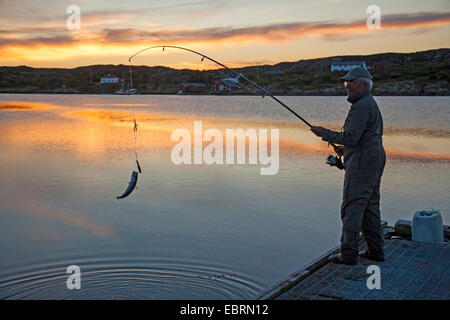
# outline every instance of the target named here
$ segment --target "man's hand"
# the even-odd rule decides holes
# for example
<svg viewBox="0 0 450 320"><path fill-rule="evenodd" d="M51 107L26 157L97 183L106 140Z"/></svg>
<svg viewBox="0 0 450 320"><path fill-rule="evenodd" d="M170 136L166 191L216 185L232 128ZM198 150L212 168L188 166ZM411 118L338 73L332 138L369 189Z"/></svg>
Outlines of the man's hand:
<svg viewBox="0 0 450 320"><path fill-rule="evenodd" d="M311 130L316 136L322 137L325 131L325 128L324 128L320 126L313 126L312 125Z"/></svg>
<svg viewBox="0 0 450 320"><path fill-rule="evenodd" d="M335 145L334 150L339 157L343 156L344 154L344 147L342 146L336 146Z"/></svg>

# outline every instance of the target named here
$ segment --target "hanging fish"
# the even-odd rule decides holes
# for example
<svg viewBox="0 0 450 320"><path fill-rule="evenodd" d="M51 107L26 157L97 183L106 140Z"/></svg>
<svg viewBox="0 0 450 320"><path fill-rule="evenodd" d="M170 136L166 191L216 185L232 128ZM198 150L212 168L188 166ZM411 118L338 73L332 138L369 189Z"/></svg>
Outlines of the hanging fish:
<svg viewBox="0 0 450 320"><path fill-rule="evenodd" d="M140 174L142 174L142 171L139 163L137 159L136 161L137 167Z"/></svg>
<svg viewBox="0 0 450 320"><path fill-rule="evenodd" d="M133 172L131 176L131 179L127 188L123 194L119 196L117 196L117 199L121 199L126 197L130 194L132 193L136 186L138 177L138 172L134 171Z"/></svg>

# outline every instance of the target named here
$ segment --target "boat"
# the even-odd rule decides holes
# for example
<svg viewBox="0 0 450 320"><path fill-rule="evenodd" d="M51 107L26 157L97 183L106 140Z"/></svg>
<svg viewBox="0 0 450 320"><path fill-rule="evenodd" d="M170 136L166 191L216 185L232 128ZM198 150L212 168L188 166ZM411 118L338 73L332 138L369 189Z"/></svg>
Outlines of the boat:
<svg viewBox="0 0 450 320"><path fill-rule="evenodd" d="M140 95L140 93L137 89L133 88L129 89L125 89L127 90L122 89L118 90L115 94L122 95Z"/></svg>
<svg viewBox="0 0 450 320"><path fill-rule="evenodd" d="M133 83L132 79L131 66L130 67L130 88L128 89L124 89L124 82L122 79L122 87L120 90L116 91L116 94L121 95L139 95L140 93L137 89L133 88Z"/></svg>

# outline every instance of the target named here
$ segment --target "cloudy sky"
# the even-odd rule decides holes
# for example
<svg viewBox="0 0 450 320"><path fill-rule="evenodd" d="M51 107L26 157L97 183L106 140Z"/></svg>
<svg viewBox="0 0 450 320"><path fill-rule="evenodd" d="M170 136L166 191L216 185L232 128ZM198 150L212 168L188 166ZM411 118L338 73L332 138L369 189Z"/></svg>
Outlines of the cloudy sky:
<svg viewBox="0 0 450 320"><path fill-rule="evenodd" d="M350 54L366 54L386 52L411 52L439 48L450 47L450 0L429 0L425 1L405 0L230 0L151 0L140 1L120 0L32 0L0 0L0 65L26 65L36 67L72 67L95 64L127 64L129 55L145 47L163 44L185 46L202 52L232 67L259 64L273 64L278 62ZM149 51L135 58L134 64L162 65L180 68L193 68L204 69L212 67L191 54L173 50L163 52ZM370 14L366 12L369 5L377 5L381 12L381 30L370 30L365 23ZM81 11L80 30L68 30L66 22L70 15L66 10L71 5L78 5Z"/></svg>

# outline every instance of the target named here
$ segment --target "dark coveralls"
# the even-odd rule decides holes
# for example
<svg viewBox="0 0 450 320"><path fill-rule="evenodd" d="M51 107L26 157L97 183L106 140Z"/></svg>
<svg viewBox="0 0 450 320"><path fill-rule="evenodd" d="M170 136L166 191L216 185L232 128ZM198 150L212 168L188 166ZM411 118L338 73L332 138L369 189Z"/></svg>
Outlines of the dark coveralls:
<svg viewBox="0 0 450 320"><path fill-rule="evenodd" d="M382 116L376 103L368 89L347 99L352 104L344 125L343 132L339 133L326 129L322 139L331 143L344 145L344 159L345 175L343 191L343 200L341 208L341 218L343 224L341 242L341 254L346 259L357 259L358 253L359 234L362 229L370 254L379 257L384 257L384 243L381 226L379 203L380 199L380 183L386 160L385 152L382 144L383 124Z"/></svg>

